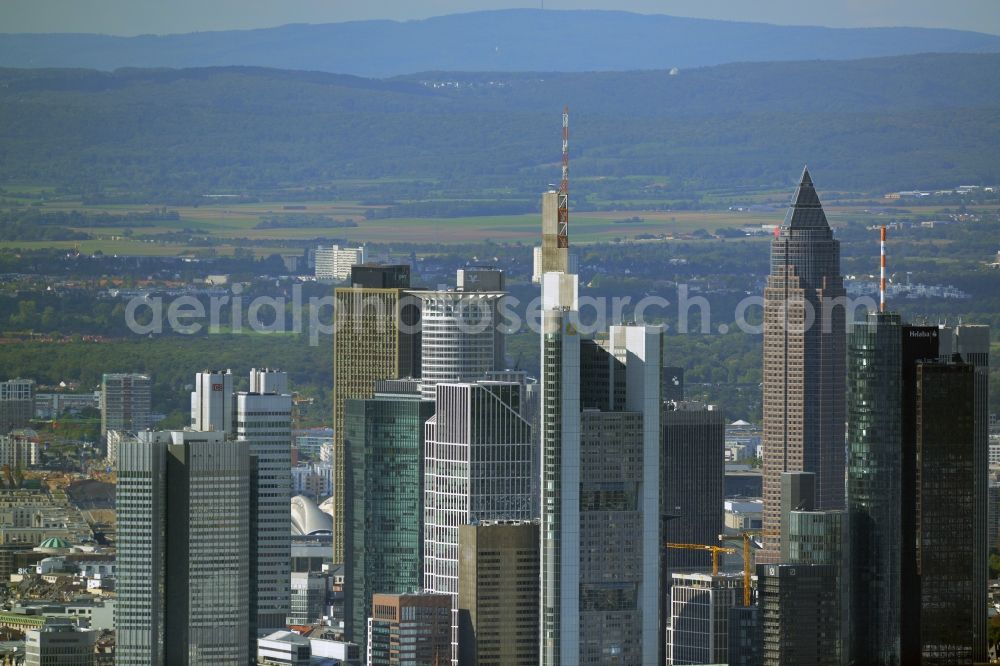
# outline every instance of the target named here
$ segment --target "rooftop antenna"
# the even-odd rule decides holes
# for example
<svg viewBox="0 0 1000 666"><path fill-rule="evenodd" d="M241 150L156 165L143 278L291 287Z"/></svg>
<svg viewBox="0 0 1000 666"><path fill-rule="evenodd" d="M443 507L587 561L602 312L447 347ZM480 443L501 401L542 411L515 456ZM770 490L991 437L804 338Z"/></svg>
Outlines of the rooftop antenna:
<svg viewBox="0 0 1000 666"><path fill-rule="evenodd" d="M880 312L884 312L886 305L886 246L887 230L885 225L880 226L880 286L879 290L880 298Z"/></svg>
<svg viewBox="0 0 1000 666"><path fill-rule="evenodd" d="M569 115L568 106L564 106L562 118L562 169L560 186L558 196L557 218L558 222L557 231L557 248L569 248L568 232L569 216L568 193L569 185Z"/></svg>

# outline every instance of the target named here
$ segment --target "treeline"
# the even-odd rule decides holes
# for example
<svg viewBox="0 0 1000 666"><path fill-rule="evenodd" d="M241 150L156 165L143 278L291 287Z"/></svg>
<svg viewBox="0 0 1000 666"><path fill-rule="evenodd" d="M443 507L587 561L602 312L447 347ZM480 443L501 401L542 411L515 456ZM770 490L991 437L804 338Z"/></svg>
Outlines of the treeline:
<svg viewBox="0 0 1000 666"><path fill-rule="evenodd" d="M122 214L80 212L75 210L71 211L48 211L31 207L0 210L0 241L35 241L46 240L61 241L86 240L93 237L80 228L119 227L137 227L150 226L163 221L176 221L180 219L178 212L160 208L144 212L135 211Z"/></svg>

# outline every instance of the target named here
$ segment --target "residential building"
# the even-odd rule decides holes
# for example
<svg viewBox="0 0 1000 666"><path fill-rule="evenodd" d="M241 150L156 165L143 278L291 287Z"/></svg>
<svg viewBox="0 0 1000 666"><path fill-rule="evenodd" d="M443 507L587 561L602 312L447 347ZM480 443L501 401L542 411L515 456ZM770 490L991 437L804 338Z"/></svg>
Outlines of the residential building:
<svg viewBox="0 0 1000 666"><path fill-rule="evenodd" d="M27 427L34 415L35 409L35 381L28 379L12 379L0 383L0 434L5 434L14 429Z"/></svg>
<svg viewBox="0 0 1000 666"><path fill-rule="evenodd" d="M11 470L21 470L40 463L40 444L36 431L27 429L17 429L5 434L0 434L0 467L5 467Z"/></svg>
<svg viewBox="0 0 1000 666"><path fill-rule="evenodd" d="M105 437L109 430L119 430L127 432L139 432L147 429L151 424L150 414L151 408L151 381L149 376L141 374L106 373L102 376L100 405L101 413L101 437Z"/></svg>
<svg viewBox="0 0 1000 666"><path fill-rule="evenodd" d="M35 398L34 417L42 419L53 419L66 414L78 414L82 409L92 408L100 410L100 390L95 392L81 394L61 393L36 393Z"/></svg>
<svg viewBox="0 0 1000 666"><path fill-rule="evenodd" d="M226 441L225 433L184 431L145 431L120 444L116 506L118 517L117 552L116 663L120 666L146 666L153 663L243 666L250 661L251 631L251 521L253 460L245 443Z"/></svg>
<svg viewBox="0 0 1000 666"><path fill-rule="evenodd" d="M41 628L26 631L25 637L25 666L93 666L95 662L95 653L94 648L98 631L80 627L69 621L48 620Z"/></svg>
<svg viewBox="0 0 1000 666"><path fill-rule="evenodd" d="M309 625L321 620L326 610L327 593L330 587L330 573L321 571L312 571L308 572L291 572L291 592L290 613L286 620L288 625Z"/></svg>
<svg viewBox="0 0 1000 666"><path fill-rule="evenodd" d="M459 530L459 575L457 601L459 620L459 663L465 666L500 664L512 666L537 666L539 662L539 527L538 521L502 521L460 525Z"/></svg>
<svg viewBox="0 0 1000 666"><path fill-rule="evenodd" d="M350 399L364 399L372 396L374 383L379 380L420 376L419 298L406 296L409 285L409 265L386 266L362 265L352 267L352 286L335 289L334 382L333 394L334 414L334 519L333 560L338 563L344 563L346 531L345 492L345 470L346 462L344 416L345 402Z"/></svg>
<svg viewBox="0 0 1000 666"><path fill-rule="evenodd" d="M370 603L373 595L379 593L401 593L420 589L423 581L422 559L424 525L423 521L424 423L434 414L434 403L422 399L412 382L409 392L379 393L368 399L350 399L345 402L344 445L348 458L347 495L352 501L346 506L348 534L345 556L345 639L364 645L367 619L372 616Z"/></svg>
<svg viewBox="0 0 1000 666"><path fill-rule="evenodd" d="M763 529L764 550L758 561L773 562L780 560L781 473L792 471L806 471L816 473L816 508L820 510L844 509L845 343L845 294L840 270L839 241L834 239L808 170L804 169L791 205L771 244L771 271L764 292L763 373L764 520Z"/></svg>
<svg viewBox="0 0 1000 666"><path fill-rule="evenodd" d="M366 254L364 246L356 247L341 247L337 245L332 246L320 246L315 251L315 277L319 280L346 280L350 278L352 266L366 263Z"/></svg>
<svg viewBox="0 0 1000 666"><path fill-rule="evenodd" d="M333 469L330 463L319 462L315 463L299 464L291 469L291 475L292 493L298 495L306 495L317 500L322 500L332 495L333 489Z"/></svg>
<svg viewBox="0 0 1000 666"><path fill-rule="evenodd" d="M410 664L431 665L443 663L449 658L451 647L450 633L452 601L451 595L431 593L410 593L406 594L375 594L371 601L372 614L367 626L367 666L402 666Z"/></svg>

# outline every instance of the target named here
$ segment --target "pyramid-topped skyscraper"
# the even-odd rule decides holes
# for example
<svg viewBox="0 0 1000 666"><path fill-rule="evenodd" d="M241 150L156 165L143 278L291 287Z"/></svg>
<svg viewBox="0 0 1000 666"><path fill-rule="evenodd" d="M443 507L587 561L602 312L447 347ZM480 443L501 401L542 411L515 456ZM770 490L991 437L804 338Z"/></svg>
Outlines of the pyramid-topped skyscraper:
<svg viewBox="0 0 1000 666"><path fill-rule="evenodd" d="M771 563L779 560L781 525L781 473L803 471L816 474L816 510L843 510L845 499L845 386L846 300L840 268L839 241L835 240L807 168L803 172L784 221L772 241L770 273L764 293L763 374L764 458L764 551L757 561Z"/></svg>

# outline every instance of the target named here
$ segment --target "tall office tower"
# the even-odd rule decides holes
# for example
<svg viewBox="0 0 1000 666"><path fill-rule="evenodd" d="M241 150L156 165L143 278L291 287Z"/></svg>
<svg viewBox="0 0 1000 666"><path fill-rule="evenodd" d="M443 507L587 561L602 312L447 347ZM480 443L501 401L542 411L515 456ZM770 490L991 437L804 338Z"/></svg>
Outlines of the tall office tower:
<svg viewBox="0 0 1000 666"><path fill-rule="evenodd" d="M763 637L761 633L760 608L757 604L749 606L736 606L730 609L729 616L728 666L761 666L762 662L761 650L763 641Z"/></svg>
<svg viewBox="0 0 1000 666"><path fill-rule="evenodd" d="M191 426L193 430L222 432L228 435L234 433L233 412L233 376L230 370L222 371L205 371L196 374L195 389L191 394Z"/></svg>
<svg viewBox="0 0 1000 666"><path fill-rule="evenodd" d="M250 660L251 631L250 606L250 521L252 460L247 445L227 441L223 432L145 431L120 443L116 503L118 513L116 634L116 663L121 666L229 664L243 666Z"/></svg>
<svg viewBox="0 0 1000 666"><path fill-rule="evenodd" d="M423 587L428 591L451 594L456 603L459 590L459 526L480 521L531 519L531 490L532 452L531 425L522 415L520 402L523 389L519 383L483 381L475 383L438 383L436 389L435 413L425 424L423 513L424 527ZM451 660L458 664L458 613L455 605Z"/></svg>
<svg viewBox="0 0 1000 666"><path fill-rule="evenodd" d="M98 631L81 627L67 620L48 620L41 628L26 631L25 637L25 666L93 666L95 662L94 646Z"/></svg>
<svg viewBox="0 0 1000 666"><path fill-rule="evenodd" d="M287 373L268 369L251 369L250 392L240 392L235 395L234 439L248 444L250 453L255 459L254 480L255 498L253 521L254 528L253 575L256 584L251 593L251 604L255 612L255 630L262 632L284 628L290 605L290 556L289 499L291 495L291 397L288 393Z"/></svg>
<svg viewBox="0 0 1000 666"><path fill-rule="evenodd" d="M989 413L989 367L990 331L988 326L963 324L951 329L941 327L941 354L946 358L957 352L963 361L975 367L975 453L974 457L975 487L974 522L975 530L974 560L976 607L982 609L987 603L988 571L988 556L991 545L987 540L989 511L988 501ZM977 623L975 627L973 656L976 661L986 661L986 623Z"/></svg>
<svg viewBox="0 0 1000 666"><path fill-rule="evenodd" d="M334 378L333 398L334 408L334 515L333 560L337 563L344 563L346 536L344 418L345 400L372 397L374 382L385 379L420 376L419 299L406 296L409 285L409 265L381 266L363 265L352 267L352 287L335 289Z"/></svg>
<svg viewBox="0 0 1000 666"><path fill-rule="evenodd" d="M434 399L436 385L441 382L466 382L484 378L488 372L503 368L504 354L503 335L499 328L499 305L506 293L499 291L413 291L413 295L421 300L421 363L420 378L424 399Z"/></svg>
<svg viewBox="0 0 1000 666"><path fill-rule="evenodd" d="M809 664L813 666L841 666L841 656L838 646L839 635L829 630L841 621L839 610L835 601L837 584L835 567L831 565L809 564L766 564L757 567L761 630L763 638L762 659L763 666L786 666L790 664Z"/></svg>
<svg viewBox="0 0 1000 666"><path fill-rule="evenodd" d="M958 362L918 363L916 376L917 516L917 568L920 596L920 663L947 664L973 664L979 636L976 627L986 623L985 607L978 604L981 596L976 588L977 576L970 563L975 561L976 529L975 444L975 367L969 364ZM913 627L905 626L904 631L914 631Z"/></svg>
<svg viewBox="0 0 1000 666"><path fill-rule="evenodd" d="M315 277L320 280L345 280L350 277L352 266L365 263L365 246L355 247L341 247L337 245L327 247L321 246L315 249Z"/></svg>
<svg viewBox="0 0 1000 666"><path fill-rule="evenodd" d="M862 664L900 664L903 493L902 362L903 327L898 313L868 313L866 321L853 324L848 343L848 502L850 529L849 573L850 577L850 652L852 660Z"/></svg>
<svg viewBox="0 0 1000 666"><path fill-rule="evenodd" d="M101 414L101 434L104 438L108 430L119 430L129 432L137 432L147 429L150 425L151 393L151 384L149 375L136 374L106 373L102 377L100 404Z"/></svg>
<svg viewBox="0 0 1000 666"><path fill-rule="evenodd" d="M616 663L657 664L662 658L663 642L660 632L660 442L661 332L653 327L612 327L607 342L579 341L570 311L550 308L544 312L542 385L543 469L542 506L542 664ZM546 287L562 274L547 274Z"/></svg>
<svg viewBox="0 0 1000 666"><path fill-rule="evenodd" d="M343 433L347 459L346 496L351 500L346 507L347 537L345 556L345 634L348 641L365 643L367 619L372 616L371 599L375 593L401 593L420 589L423 581L422 561L423 541L423 489L424 423L434 414L434 402L421 399L414 382L410 382L412 391L404 393L376 393L372 398L346 400ZM441 657L450 658L450 650Z"/></svg>
<svg viewBox="0 0 1000 666"><path fill-rule="evenodd" d="M506 283L504 271L494 266L467 266L456 271L456 287L458 291L475 292L504 292L506 288Z"/></svg>
<svg viewBox="0 0 1000 666"><path fill-rule="evenodd" d="M701 544L715 544L724 531L725 421L723 412L710 405L696 402L666 402L663 408L663 489L664 541L674 543ZM671 549L664 554L664 569L669 572L695 568L707 568L711 566L711 553L705 552Z"/></svg>
<svg viewBox="0 0 1000 666"><path fill-rule="evenodd" d="M464 666L499 664L514 666L537 666L539 662L538 622L539 582L539 526L537 521L489 522L462 525L459 529L460 562L458 591L460 663Z"/></svg>
<svg viewBox="0 0 1000 666"><path fill-rule="evenodd" d="M729 621L731 609L742 603L743 576L739 575L684 574L674 573L672 577L670 613L671 621L668 631L667 666L676 666L694 664L720 664L729 662Z"/></svg>
<svg viewBox="0 0 1000 666"><path fill-rule="evenodd" d="M11 430L28 427L30 419L34 417L35 405L35 381L28 379L14 379L0 382L0 435L9 433Z"/></svg>
<svg viewBox="0 0 1000 666"><path fill-rule="evenodd" d="M839 242L834 239L807 169L804 169L791 206L771 246L771 270L764 293L763 388L764 446L764 550L758 560L772 563L780 558L780 474L789 471L807 471L816 473L816 509L844 509L845 335L845 294L840 273Z"/></svg>
<svg viewBox="0 0 1000 666"><path fill-rule="evenodd" d="M375 594L371 600L372 615L367 626L367 666L437 665L446 661L450 652L450 621L452 601L450 595L430 593L409 593L405 594Z"/></svg>

